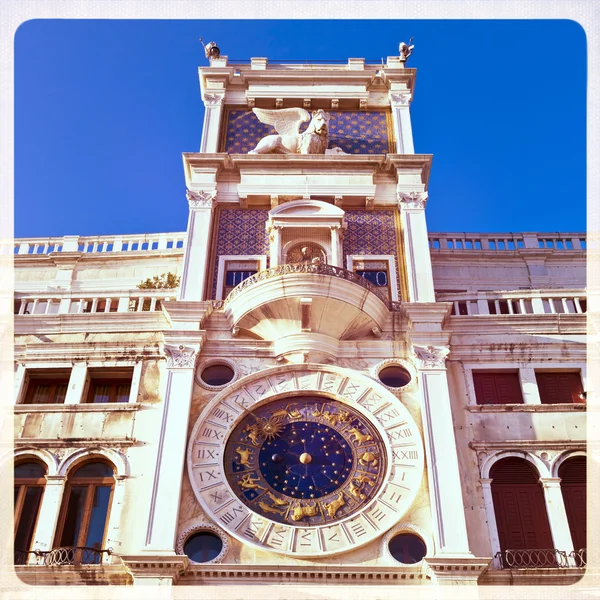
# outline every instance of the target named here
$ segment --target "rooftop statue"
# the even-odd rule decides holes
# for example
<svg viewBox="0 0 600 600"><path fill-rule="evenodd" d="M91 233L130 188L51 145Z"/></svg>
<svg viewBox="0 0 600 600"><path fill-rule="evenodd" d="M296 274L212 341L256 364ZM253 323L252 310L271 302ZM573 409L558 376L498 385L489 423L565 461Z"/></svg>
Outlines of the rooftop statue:
<svg viewBox="0 0 600 600"><path fill-rule="evenodd" d="M264 154L271 153L294 154L326 154L328 142L328 125L330 116L321 109L312 112L312 116L307 110L298 107L278 110L269 110L254 108L253 111L261 122L272 125L279 134L268 135L261 139L253 150L249 151L248 154ZM300 134L300 124L310 120L310 124L304 132Z"/></svg>
<svg viewBox="0 0 600 600"><path fill-rule="evenodd" d="M220 57L220 50L217 45L214 41L210 41L209 43L205 45L201 37L200 40L204 48L206 58L209 59L215 58L216 59Z"/></svg>
<svg viewBox="0 0 600 600"><path fill-rule="evenodd" d="M408 44L401 42L399 46L400 59L403 63L409 58L412 53L414 48L414 44L411 44L414 38L411 38Z"/></svg>

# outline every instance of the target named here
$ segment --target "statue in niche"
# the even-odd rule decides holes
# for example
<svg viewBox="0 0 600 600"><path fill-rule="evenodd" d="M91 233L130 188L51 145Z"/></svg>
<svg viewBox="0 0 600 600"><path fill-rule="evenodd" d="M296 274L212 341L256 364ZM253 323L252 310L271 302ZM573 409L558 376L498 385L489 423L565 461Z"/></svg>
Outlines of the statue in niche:
<svg viewBox="0 0 600 600"><path fill-rule="evenodd" d="M321 109L313 111L312 115L304 109L299 107L276 110L267 110L253 107L253 111L261 122L273 126L279 134L267 135L260 140L255 148L247 154L266 154L270 153L293 154L326 154L328 142L328 125L330 116ZM310 124L304 132L300 134L300 124L310 120Z"/></svg>
<svg viewBox="0 0 600 600"><path fill-rule="evenodd" d="M323 248L314 242L306 242L294 246L287 252L286 263L307 263L318 265L326 263L326 254Z"/></svg>

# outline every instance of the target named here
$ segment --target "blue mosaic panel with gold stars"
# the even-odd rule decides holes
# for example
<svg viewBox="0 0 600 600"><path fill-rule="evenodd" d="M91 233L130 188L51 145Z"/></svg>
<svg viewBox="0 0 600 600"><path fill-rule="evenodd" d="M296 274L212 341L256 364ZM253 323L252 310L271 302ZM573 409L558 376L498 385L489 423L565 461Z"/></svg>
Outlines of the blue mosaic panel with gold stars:
<svg viewBox="0 0 600 600"><path fill-rule="evenodd" d="M260 209L237 210L233 209L220 209L219 218L213 281L213 298L217 297L216 292L218 272L218 260L221 255L269 255L269 244L268 235L265 228L265 224L268 218L268 211Z"/></svg>
<svg viewBox="0 0 600 600"><path fill-rule="evenodd" d="M394 255L398 284L400 280L400 274L398 258L398 241L393 208L383 210L348 210L345 214L345 219L347 226L343 241L344 259L346 265L346 255ZM398 293L400 298L401 293L399 288Z"/></svg>
<svg viewBox="0 0 600 600"><path fill-rule="evenodd" d="M386 111L329 111L330 118L329 125L329 148L339 147L348 154L385 154L389 152L389 144ZM278 133L272 126L260 122L252 111L244 110L232 110L228 112L225 145L224 151L230 154L244 154L253 149L264 136ZM301 131L305 130L309 123L302 123Z"/></svg>
<svg viewBox="0 0 600 600"><path fill-rule="evenodd" d="M386 468L386 454L381 437L369 419L348 405L328 398L307 396L276 400L247 413L231 432L224 449L224 467L229 484L237 497L253 511L271 520L292 525L310 526L332 523L356 513L369 503L382 483Z"/></svg>

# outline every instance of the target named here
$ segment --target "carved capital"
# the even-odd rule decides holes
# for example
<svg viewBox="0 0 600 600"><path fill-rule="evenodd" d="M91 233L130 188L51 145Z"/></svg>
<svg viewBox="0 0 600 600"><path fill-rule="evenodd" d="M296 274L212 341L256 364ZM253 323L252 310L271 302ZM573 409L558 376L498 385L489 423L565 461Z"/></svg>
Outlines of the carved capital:
<svg viewBox="0 0 600 600"><path fill-rule="evenodd" d="M335 196L334 199L334 205L341 208L343 204L343 196Z"/></svg>
<svg viewBox="0 0 600 600"><path fill-rule="evenodd" d="M403 208L408 209L425 209L426 203L428 196L427 192L412 192L408 193L402 192L398 192L397 195L399 205Z"/></svg>
<svg viewBox="0 0 600 600"><path fill-rule="evenodd" d="M366 197L365 200L365 205L367 210L373 209L374 205L375 197Z"/></svg>
<svg viewBox="0 0 600 600"><path fill-rule="evenodd" d="M364 98L360 99L359 100L359 109L362 110L366 110L367 108L368 103L368 99Z"/></svg>
<svg viewBox="0 0 600 600"><path fill-rule="evenodd" d="M247 102L248 108L253 109L255 106L255 98L249 97L247 97Z"/></svg>
<svg viewBox="0 0 600 600"><path fill-rule="evenodd" d="M402 93L398 94L390 94L390 102L394 105L409 106L411 99L411 94L407 93Z"/></svg>
<svg viewBox="0 0 600 600"><path fill-rule="evenodd" d="M277 109L281 109L283 106L283 99L281 98L277 98L275 101L275 108Z"/></svg>
<svg viewBox="0 0 600 600"><path fill-rule="evenodd" d="M336 110L339 109L339 99L334 98L334 99L331 100L331 108L332 110Z"/></svg>
<svg viewBox="0 0 600 600"><path fill-rule="evenodd" d="M449 347L425 346L413 346L413 350L417 358L417 360L421 369L434 369L445 368L445 360L450 351Z"/></svg>
<svg viewBox="0 0 600 600"><path fill-rule="evenodd" d="M271 208L276 208L279 204L279 196L277 195L271 195L270 198L270 202Z"/></svg>
<svg viewBox="0 0 600 600"><path fill-rule="evenodd" d="M306 99L307 98L303 99L303 108L308 110L309 109L311 108L311 100L310 98Z"/></svg>
<svg viewBox="0 0 600 600"><path fill-rule="evenodd" d="M194 369L199 353L197 348L189 347L182 345L177 345L179 346L165 344L164 349L167 356L167 368L172 369Z"/></svg>
<svg viewBox="0 0 600 600"><path fill-rule="evenodd" d="M219 94L204 93L203 99L205 106L212 107L216 107L222 105L224 99L224 95Z"/></svg>
<svg viewBox="0 0 600 600"><path fill-rule="evenodd" d="M206 192L208 191L203 191L197 192L189 190L186 190L186 195L188 202L190 208L213 208L213 202L216 197L216 191Z"/></svg>

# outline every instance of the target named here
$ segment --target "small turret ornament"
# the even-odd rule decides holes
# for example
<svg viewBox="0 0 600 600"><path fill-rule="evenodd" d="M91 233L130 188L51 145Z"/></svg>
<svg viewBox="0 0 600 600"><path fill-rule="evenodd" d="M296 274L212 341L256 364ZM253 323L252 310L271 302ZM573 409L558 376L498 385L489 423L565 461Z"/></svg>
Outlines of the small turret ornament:
<svg viewBox="0 0 600 600"><path fill-rule="evenodd" d="M201 37L199 40L202 44L205 51L205 55L207 59L218 59L220 56L220 50L217 45L216 42L212 41L205 45Z"/></svg>

